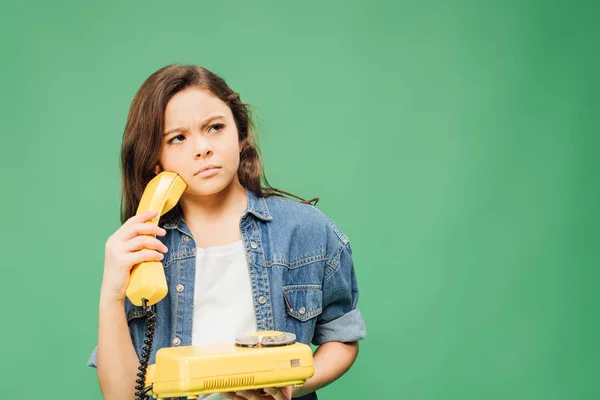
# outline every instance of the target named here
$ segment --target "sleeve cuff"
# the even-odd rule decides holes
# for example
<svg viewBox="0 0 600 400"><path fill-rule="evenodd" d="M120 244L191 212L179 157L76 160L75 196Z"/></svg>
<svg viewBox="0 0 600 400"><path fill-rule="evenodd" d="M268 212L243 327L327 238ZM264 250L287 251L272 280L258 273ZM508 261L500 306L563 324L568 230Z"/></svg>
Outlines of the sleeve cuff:
<svg viewBox="0 0 600 400"><path fill-rule="evenodd" d="M97 368L97 346L96 346L93 351L87 363L87 366L95 368Z"/></svg>
<svg viewBox="0 0 600 400"><path fill-rule="evenodd" d="M358 308L356 308L351 311L334 320L316 326L315 333L312 342L315 345L320 345L324 343L333 341L342 342L352 342L363 339L366 335L366 326Z"/></svg>

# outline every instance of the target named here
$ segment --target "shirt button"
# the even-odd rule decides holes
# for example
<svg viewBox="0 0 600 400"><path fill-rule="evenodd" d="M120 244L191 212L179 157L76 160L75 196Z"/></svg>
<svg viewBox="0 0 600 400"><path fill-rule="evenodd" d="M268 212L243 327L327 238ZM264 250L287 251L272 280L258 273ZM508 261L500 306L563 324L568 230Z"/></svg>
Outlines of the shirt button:
<svg viewBox="0 0 600 400"><path fill-rule="evenodd" d="M299 312L299 314L303 315L307 312L306 311L305 307L301 307L298 312Z"/></svg>
<svg viewBox="0 0 600 400"><path fill-rule="evenodd" d="M184 286L182 284L178 284L176 287L176 289L178 292L182 292L184 290Z"/></svg>
<svg viewBox="0 0 600 400"><path fill-rule="evenodd" d="M267 300L266 299L264 296L260 296L258 300L260 304L265 304Z"/></svg>
<svg viewBox="0 0 600 400"><path fill-rule="evenodd" d="M188 236L184 236L183 241L185 243L189 242L190 241L190 237Z"/></svg>
<svg viewBox="0 0 600 400"><path fill-rule="evenodd" d="M251 247L252 249L256 249L257 247L257 243L253 241L251 243Z"/></svg>
<svg viewBox="0 0 600 400"><path fill-rule="evenodd" d="M179 338L175 337L177 338L172 339L174 340L172 341L173 345L177 346L180 345L181 342Z"/></svg>

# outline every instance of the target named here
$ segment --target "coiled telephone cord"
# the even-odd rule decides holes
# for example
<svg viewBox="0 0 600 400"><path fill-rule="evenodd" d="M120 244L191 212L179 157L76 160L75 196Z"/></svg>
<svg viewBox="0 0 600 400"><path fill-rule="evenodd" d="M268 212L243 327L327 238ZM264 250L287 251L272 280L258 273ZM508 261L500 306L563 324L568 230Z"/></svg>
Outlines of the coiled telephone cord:
<svg viewBox="0 0 600 400"><path fill-rule="evenodd" d="M136 381L137 386L135 387L136 391L136 400L149 400L148 394L146 393L152 389L152 385L151 385L144 389L145 378L153 343L156 323L156 315L152 307L147 305L147 299L142 299L143 304L142 306L147 318L147 325L146 329L143 349L139 367L138 368L139 372L137 374L138 378Z"/></svg>

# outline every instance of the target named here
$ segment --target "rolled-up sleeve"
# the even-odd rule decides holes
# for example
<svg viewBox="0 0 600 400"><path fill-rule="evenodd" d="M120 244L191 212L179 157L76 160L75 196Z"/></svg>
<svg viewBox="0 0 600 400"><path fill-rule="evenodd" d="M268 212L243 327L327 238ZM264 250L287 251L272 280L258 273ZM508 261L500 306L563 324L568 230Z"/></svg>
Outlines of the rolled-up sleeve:
<svg viewBox="0 0 600 400"><path fill-rule="evenodd" d="M349 242L342 242L336 251L337 255L327 262L326 272L323 284L323 310L317 321L312 343L318 345L331 341L346 342L351 342L363 339L366 335L366 328L365 323L357 306L359 293L352 255L352 251Z"/></svg>
<svg viewBox="0 0 600 400"><path fill-rule="evenodd" d="M97 345L92 352L88 360L87 365L87 366L95 368L97 368Z"/></svg>

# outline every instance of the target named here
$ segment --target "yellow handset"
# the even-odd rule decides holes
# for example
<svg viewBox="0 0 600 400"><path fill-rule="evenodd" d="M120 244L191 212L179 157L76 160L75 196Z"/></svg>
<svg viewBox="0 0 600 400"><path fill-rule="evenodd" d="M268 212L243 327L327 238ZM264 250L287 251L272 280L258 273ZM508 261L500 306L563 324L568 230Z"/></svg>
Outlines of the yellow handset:
<svg viewBox="0 0 600 400"><path fill-rule="evenodd" d="M157 225L161 216L170 210L176 205L187 186L181 177L175 173L166 171L160 173L150 181L146 187L139 204L136 215L151 210L158 211L158 215L148 222ZM150 306L158 302L164 298L168 291L167 284L162 263L159 260L154 262L143 262L133 267L131 271L129 284L126 290L126 295L133 304L137 306L142 306L142 299L148 299L147 305Z"/></svg>

